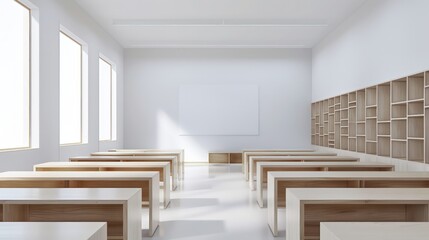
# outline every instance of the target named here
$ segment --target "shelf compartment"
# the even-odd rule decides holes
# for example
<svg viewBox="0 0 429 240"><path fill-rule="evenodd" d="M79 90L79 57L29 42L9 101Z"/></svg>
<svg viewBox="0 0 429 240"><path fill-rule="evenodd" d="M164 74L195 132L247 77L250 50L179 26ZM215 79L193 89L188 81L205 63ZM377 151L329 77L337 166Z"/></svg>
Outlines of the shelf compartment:
<svg viewBox="0 0 429 240"><path fill-rule="evenodd" d="M338 96L334 98L334 103L336 104L340 104L340 97Z"/></svg>
<svg viewBox="0 0 429 240"><path fill-rule="evenodd" d="M405 103L402 104L392 105L392 118L405 118L407 115L407 104Z"/></svg>
<svg viewBox="0 0 429 240"><path fill-rule="evenodd" d="M335 124L335 128L334 126L335 130L334 132L335 140L335 148L340 149L340 133L341 129L340 128L340 124Z"/></svg>
<svg viewBox="0 0 429 240"><path fill-rule="evenodd" d="M349 141L349 151L354 151L355 153L356 149L356 140L357 142L356 138L350 138L348 139Z"/></svg>
<svg viewBox="0 0 429 240"><path fill-rule="evenodd" d="M390 157L390 138L388 137L379 137L377 142L378 146L377 148L378 152L378 156Z"/></svg>
<svg viewBox="0 0 429 240"><path fill-rule="evenodd" d="M371 87L366 89L366 106L372 106L376 105L376 87Z"/></svg>
<svg viewBox="0 0 429 240"><path fill-rule="evenodd" d="M392 81L392 103L403 102L407 100L406 96L407 94L407 82L406 78L402 78L394 81Z"/></svg>
<svg viewBox="0 0 429 240"><path fill-rule="evenodd" d="M355 102L356 100L356 92L350 92L348 96L349 100L348 98L349 102Z"/></svg>
<svg viewBox="0 0 429 240"><path fill-rule="evenodd" d="M424 73L421 73L419 74L408 77L408 100L424 99Z"/></svg>
<svg viewBox="0 0 429 240"><path fill-rule="evenodd" d="M341 120L348 119L348 109L344 109L346 110L341 110Z"/></svg>
<svg viewBox="0 0 429 240"><path fill-rule="evenodd" d="M374 119L367 119L366 122L366 140L372 141L376 141L376 134L377 136L376 127L376 120Z"/></svg>
<svg viewBox="0 0 429 240"><path fill-rule="evenodd" d="M366 142L366 152L367 154L371 154L376 155L377 151L377 143L375 142Z"/></svg>
<svg viewBox="0 0 429 240"><path fill-rule="evenodd" d="M407 145L406 141L398 141L392 140L392 158L402 159L406 159L406 153Z"/></svg>
<svg viewBox="0 0 429 240"><path fill-rule="evenodd" d="M425 106L429 106L429 87L426 87L425 90ZM426 81L429 81L427 78ZM429 77L428 75L427 77Z"/></svg>
<svg viewBox="0 0 429 240"><path fill-rule="evenodd" d="M376 117L376 107L372 107L370 108L366 108L366 116L367 118Z"/></svg>
<svg viewBox="0 0 429 240"><path fill-rule="evenodd" d="M346 136L342 136L341 139L341 149L344 150L348 150L348 137Z"/></svg>
<svg viewBox="0 0 429 240"><path fill-rule="evenodd" d="M357 130L356 128L357 134L358 135L365 135L365 124L363 123L358 123L357 126Z"/></svg>
<svg viewBox="0 0 429 240"><path fill-rule="evenodd" d="M424 141L422 140L409 140L408 143L408 160L413 161L420 162L424 162Z"/></svg>
<svg viewBox="0 0 429 240"><path fill-rule="evenodd" d="M341 127L341 135L348 135L348 127Z"/></svg>
<svg viewBox="0 0 429 240"><path fill-rule="evenodd" d="M391 125L392 123L392 132L391 134L393 139L399 139L406 140L407 136L407 124L406 126L407 121L405 120L392 120Z"/></svg>
<svg viewBox="0 0 429 240"><path fill-rule="evenodd" d="M390 120L390 83L385 83L387 84L378 85L377 90L378 90L377 99L378 97L377 105L377 109L378 113L377 116L379 121L386 121Z"/></svg>
<svg viewBox="0 0 429 240"><path fill-rule="evenodd" d="M422 100L423 101L412 102L408 103L408 115L420 115L424 114L424 101Z"/></svg>
<svg viewBox="0 0 429 240"><path fill-rule="evenodd" d="M356 137L356 123L349 123L349 128L348 126L349 133L349 137Z"/></svg>
<svg viewBox="0 0 429 240"><path fill-rule="evenodd" d="M408 137L415 138L424 138L424 117L409 117L408 120Z"/></svg>
<svg viewBox="0 0 429 240"><path fill-rule="evenodd" d="M334 115L330 115L328 119L328 130L329 132L333 132L334 130Z"/></svg>
<svg viewBox="0 0 429 240"><path fill-rule="evenodd" d="M340 122L340 111L336 111L334 115L334 118L335 122Z"/></svg>
<svg viewBox="0 0 429 240"><path fill-rule="evenodd" d="M364 121L365 119L365 91L363 90L359 90L361 91L357 91L357 102L356 117L357 121Z"/></svg>
<svg viewBox="0 0 429 240"><path fill-rule="evenodd" d="M428 132L429 124L429 109L425 109L425 124L426 128L425 135L425 150L426 148L425 155L426 153L425 159L425 163L429 163L429 130ZM429 79L426 78L426 83L428 83L429 81ZM425 73L427 74L426 77L429 77L429 73ZM428 101L428 100L429 99L425 100Z"/></svg>
<svg viewBox="0 0 429 240"><path fill-rule="evenodd" d="M390 136L390 123L378 123L378 135Z"/></svg>
<svg viewBox="0 0 429 240"><path fill-rule="evenodd" d="M348 108L348 94L343 94L345 95L341 95L340 98L341 104L340 102L341 106L341 110L342 109Z"/></svg>
<svg viewBox="0 0 429 240"><path fill-rule="evenodd" d="M365 153L365 137L361 136L358 136L357 139L357 152L364 153Z"/></svg>

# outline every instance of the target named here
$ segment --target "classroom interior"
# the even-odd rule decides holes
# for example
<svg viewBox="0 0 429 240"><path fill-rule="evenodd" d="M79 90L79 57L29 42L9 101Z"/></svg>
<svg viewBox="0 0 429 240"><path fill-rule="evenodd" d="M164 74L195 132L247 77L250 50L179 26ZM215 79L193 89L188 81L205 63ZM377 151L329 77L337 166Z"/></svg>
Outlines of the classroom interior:
<svg viewBox="0 0 429 240"><path fill-rule="evenodd" d="M0 240L210 240L214 239L285 240L427 240L429 235L429 34L429 1L425 0L181 0L0 0L0 187Z"/></svg>

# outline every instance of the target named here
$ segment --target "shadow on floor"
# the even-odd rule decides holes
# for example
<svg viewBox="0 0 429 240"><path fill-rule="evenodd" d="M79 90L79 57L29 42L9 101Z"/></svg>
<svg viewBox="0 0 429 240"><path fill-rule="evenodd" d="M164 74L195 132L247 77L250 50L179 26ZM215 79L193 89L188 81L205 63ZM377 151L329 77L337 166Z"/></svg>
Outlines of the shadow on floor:
<svg viewBox="0 0 429 240"><path fill-rule="evenodd" d="M175 221L169 221L161 222L158 230L155 235L152 239L179 239L189 237L200 237L202 238L209 235L222 233L226 231L224 222L220 220L177 220Z"/></svg>
<svg viewBox="0 0 429 240"><path fill-rule="evenodd" d="M219 205L219 200L216 198L182 198L180 199L171 199L170 208L180 208L182 209L187 208L191 208L206 207Z"/></svg>

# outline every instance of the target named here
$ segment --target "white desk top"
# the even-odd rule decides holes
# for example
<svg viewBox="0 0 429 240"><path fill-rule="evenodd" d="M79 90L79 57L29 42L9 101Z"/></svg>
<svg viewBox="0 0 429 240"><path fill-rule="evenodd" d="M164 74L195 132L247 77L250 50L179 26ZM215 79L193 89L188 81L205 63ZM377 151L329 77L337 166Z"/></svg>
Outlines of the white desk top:
<svg viewBox="0 0 429 240"><path fill-rule="evenodd" d="M81 202L98 202L102 201L115 202L125 202L136 194L141 195L141 189L135 188L0 188L0 203L17 202L57 202L55 201L68 202L78 204Z"/></svg>
<svg viewBox="0 0 429 240"><path fill-rule="evenodd" d="M123 152L97 152L91 153L91 156L154 156L177 155L181 153L179 152L141 152L143 151L131 152L125 151Z"/></svg>
<svg viewBox="0 0 429 240"><path fill-rule="evenodd" d="M406 201L420 201L429 202L429 188L288 188L286 192L287 199L292 198L302 201L334 201L337 205L339 201L381 201L385 200Z"/></svg>
<svg viewBox="0 0 429 240"><path fill-rule="evenodd" d="M429 172L425 172L421 171L417 172L404 172L382 171L346 171L348 172L338 171L340 172L332 171L323 172L321 171L301 171L297 172L285 171L277 171L273 172L268 172L269 177L279 178L284 179L296 179L300 180L309 179L325 180L334 179L357 180L363 178L367 180L375 179L373 180L386 179L396 179L400 178L401 180L405 179L416 180L426 179L429 180Z"/></svg>
<svg viewBox="0 0 429 240"><path fill-rule="evenodd" d="M160 167L167 166L171 163L165 162L45 162L47 163L38 164L33 167L89 167L112 167L119 168L140 167Z"/></svg>
<svg viewBox="0 0 429 240"><path fill-rule="evenodd" d="M117 171L106 172L102 171L12 171L0 173L0 181L5 180L66 180L127 180L137 180L157 178L159 177L159 172L126 171L125 172Z"/></svg>
<svg viewBox="0 0 429 240"><path fill-rule="evenodd" d="M165 160L165 161L169 160L173 160L177 158L174 156L136 156L130 155L126 156L122 155L113 155L105 156L99 155L101 156L87 156L71 157L70 160L92 160L96 161L115 160L141 160L148 161L153 160L160 161Z"/></svg>
<svg viewBox="0 0 429 240"><path fill-rule="evenodd" d="M60 240L87 240L103 227L107 223L97 222L0 222L0 240Z"/></svg>
<svg viewBox="0 0 429 240"><path fill-rule="evenodd" d="M395 166L391 164L375 163L369 162L371 163L363 162L257 162L257 166L270 167L270 166L277 167L275 166L294 167L298 167L302 166L309 167L331 167L335 166L342 167L355 167L353 166L360 167L366 166L375 167L393 167Z"/></svg>
<svg viewBox="0 0 429 240"><path fill-rule="evenodd" d="M168 152L181 153L185 150L183 149L109 149L108 152Z"/></svg>
<svg viewBox="0 0 429 240"><path fill-rule="evenodd" d="M282 155L284 156L250 156L249 159L256 160L268 160L273 161L292 160L322 160L320 161L327 160L342 160L359 161L359 158L346 156L301 156L303 155L297 156L286 156Z"/></svg>
<svg viewBox="0 0 429 240"><path fill-rule="evenodd" d="M346 240L416 240L425 240L429 239L429 223L425 222L337 222L331 222L327 223L321 223L321 227L322 231L328 231L334 238L331 239Z"/></svg>
<svg viewBox="0 0 429 240"><path fill-rule="evenodd" d="M337 156L337 154L336 153L322 152L246 152L247 156L251 156L249 155L256 156Z"/></svg>

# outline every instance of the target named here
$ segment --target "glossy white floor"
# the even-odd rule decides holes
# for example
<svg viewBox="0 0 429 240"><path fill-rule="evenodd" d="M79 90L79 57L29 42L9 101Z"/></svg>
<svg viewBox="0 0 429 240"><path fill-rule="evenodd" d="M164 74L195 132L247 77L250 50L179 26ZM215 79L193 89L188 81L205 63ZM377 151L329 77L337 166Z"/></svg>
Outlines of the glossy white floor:
<svg viewBox="0 0 429 240"><path fill-rule="evenodd" d="M162 209L160 215L160 226L154 237L145 239L169 239L210 240L214 239L231 240L243 239L250 240L285 239L284 224L284 211L280 216L281 233L277 239L273 237L267 225L267 212L266 208L259 208L256 202L255 192L250 191L246 182L243 178L241 171L241 165L188 165L186 168L185 179L179 189L172 193L170 207L166 209Z"/></svg>

